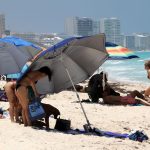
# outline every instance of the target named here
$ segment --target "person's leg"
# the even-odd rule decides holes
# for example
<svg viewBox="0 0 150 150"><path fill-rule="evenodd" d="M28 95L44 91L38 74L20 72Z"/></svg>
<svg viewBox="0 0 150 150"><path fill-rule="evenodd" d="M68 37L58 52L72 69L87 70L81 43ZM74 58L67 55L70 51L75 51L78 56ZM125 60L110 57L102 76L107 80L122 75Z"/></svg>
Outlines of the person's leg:
<svg viewBox="0 0 150 150"><path fill-rule="evenodd" d="M27 121L25 115L25 113L23 108L22 97L21 99L20 94L17 88L16 93L16 95L18 99L22 109L21 112L23 122L24 126L27 126Z"/></svg>
<svg viewBox="0 0 150 150"><path fill-rule="evenodd" d="M17 89L16 93L17 95L22 108L22 114L23 120L25 125L29 125L30 127L31 123L31 122L29 118L29 111L28 107L29 103L28 94L27 88L23 86L21 86Z"/></svg>
<svg viewBox="0 0 150 150"><path fill-rule="evenodd" d="M11 122L14 122L14 103L13 102L9 102L9 113Z"/></svg>
<svg viewBox="0 0 150 150"><path fill-rule="evenodd" d="M105 104L118 105L123 105L123 103L121 101L121 96L107 96L103 98L103 100Z"/></svg>
<svg viewBox="0 0 150 150"><path fill-rule="evenodd" d="M139 91L135 90L130 93L130 94L133 98L137 97L142 99L146 99L144 97Z"/></svg>
<svg viewBox="0 0 150 150"><path fill-rule="evenodd" d="M5 88L6 95L8 99L9 105L9 111L11 122L14 122L14 114L15 100L15 95L13 90L12 89L11 84L8 83L6 87Z"/></svg>
<svg viewBox="0 0 150 150"><path fill-rule="evenodd" d="M16 101L14 109L14 113L16 122L19 122L19 111L21 110L20 107L21 107L18 100L16 98Z"/></svg>
<svg viewBox="0 0 150 150"><path fill-rule="evenodd" d="M136 101L138 102L136 103L142 104L146 106L150 106L150 103L145 100L141 99Z"/></svg>
<svg viewBox="0 0 150 150"><path fill-rule="evenodd" d="M27 126L27 121L25 116L25 112L23 108L22 109L22 117L24 125L25 126Z"/></svg>

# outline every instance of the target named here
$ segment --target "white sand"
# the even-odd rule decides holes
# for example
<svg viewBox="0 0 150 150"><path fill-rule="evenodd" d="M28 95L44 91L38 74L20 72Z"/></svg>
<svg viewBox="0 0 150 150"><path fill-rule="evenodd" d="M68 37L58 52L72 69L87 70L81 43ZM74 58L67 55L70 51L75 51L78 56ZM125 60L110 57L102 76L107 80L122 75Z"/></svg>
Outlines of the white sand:
<svg viewBox="0 0 150 150"><path fill-rule="evenodd" d="M77 135L66 134L61 132L52 131L48 132L44 130L39 130L28 127L14 123L11 123L9 119L5 118L6 119L0 119L0 149L7 150L82 150L138 150L150 150L150 140L142 142L142 143L129 140L130 139L122 139L103 137L91 135L87 135L83 134ZM92 125L102 130L104 130L121 133L130 133L129 129L140 130L144 130L146 134L150 137L150 107L144 106L110 106L97 104L93 104L83 103L86 112L89 120ZM77 129L75 128L83 129L83 126L86 122L84 117L79 103L76 104L77 98L74 92L69 91L65 91L60 93L49 96L42 101L52 105L56 107L60 110L61 114L61 118L70 119L72 128ZM133 85L125 85L125 86L117 84L118 89L125 89L132 90L136 89L140 90L144 90L145 86L139 84ZM0 102L0 107L7 109L8 107L8 102ZM86 93L79 93L81 99L87 99L88 97ZM55 122L54 118L50 118L50 125L53 129ZM121 90L122 94L123 94L124 90Z"/></svg>

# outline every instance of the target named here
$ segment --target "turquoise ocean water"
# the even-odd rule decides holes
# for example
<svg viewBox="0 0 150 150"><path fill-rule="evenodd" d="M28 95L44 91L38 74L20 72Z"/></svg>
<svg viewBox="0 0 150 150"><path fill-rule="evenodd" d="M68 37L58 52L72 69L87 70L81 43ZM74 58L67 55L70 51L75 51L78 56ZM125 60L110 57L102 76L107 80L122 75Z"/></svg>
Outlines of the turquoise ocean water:
<svg viewBox="0 0 150 150"><path fill-rule="evenodd" d="M124 60L107 60L100 68L108 73L108 79L113 81L126 82L142 83L146 84L150 84L150 80L147 79L146 69L145 71L144 67L144 63L146 60L150 60L150 50L149 52L147 51L144 52L142 51L134 53L140 57L141 58L136 59Z"/></svg>

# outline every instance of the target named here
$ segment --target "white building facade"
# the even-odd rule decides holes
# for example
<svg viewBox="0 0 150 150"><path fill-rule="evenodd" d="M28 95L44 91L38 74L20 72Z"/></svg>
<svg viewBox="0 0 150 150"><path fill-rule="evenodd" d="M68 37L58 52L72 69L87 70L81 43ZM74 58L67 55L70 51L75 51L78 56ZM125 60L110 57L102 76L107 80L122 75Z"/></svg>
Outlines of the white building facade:
<svg viewBox="0 0 150 150"><path fill-rule="evenodd" d="M95 34L98 34L100 32L99 29L99 23L95 21L90 18L85 17L79 18L81 17L69 17L71 18L67 18L65 22L65 33L68 35L87 36Z"/></svg>
<svg viewBox="0 0 150 150"><path fill-rule="evenodd" d="M120 20L116 18L103 18L101 19L100 20L100 31L101 33L105 33L106 37L106 41L111 42L117 44L121 45L120 44L122 43L121 38Z"/></svg>
<svg viewBox="0 0 150 150"><path fill-rule="evenodd" d="M2 37L5 32L5 15L4 14L0 14L0 37Z"/></svg>

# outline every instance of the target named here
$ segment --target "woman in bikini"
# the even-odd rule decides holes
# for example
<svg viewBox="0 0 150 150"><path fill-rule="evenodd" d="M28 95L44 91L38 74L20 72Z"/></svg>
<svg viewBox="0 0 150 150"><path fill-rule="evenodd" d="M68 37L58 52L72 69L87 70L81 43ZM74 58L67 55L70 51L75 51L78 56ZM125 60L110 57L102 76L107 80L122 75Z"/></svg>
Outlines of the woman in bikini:
<svg viewBox="0 0 150 150"><path fill-rule="evenodd" d="M121 105L136 104L142 104L148 106L150 106L150 103L148 102L147 101L144 97L139 91L135 90L136 91L133 91L129 94L125 95L127 96L116 96L108 95L106 90L103 95L103 100L105 104L117 105ZM139 99L134 99L137 97Z"/></svg>
<svg viewBox="0 0 150 150"><path fill-rule="evenodd" d="M144 65L145 67L146 72L147 70L147 78L150 79L150 60L148 61L146 61ZM150 87L148 87L144 92L144 96L147 97L149 97L150 95Z"/></svg>
<svg viewBox="0 0 150 150"><path fill-rule="evenodd" d="M42 78L46 76L48 76L49 80L51 80L52 71L47 67L43 67L38 70L32 71L31 71L22 79L17 83L16 88L16 96L17 96L22 107L22 114L23 122L25 126L31 126L31 122L29 118L29 112L28 107L29 103L28 92L28 88L26 87L31 86L33 90L36 97L40 96L39 95L35 86L35 83Z"/></svg>

